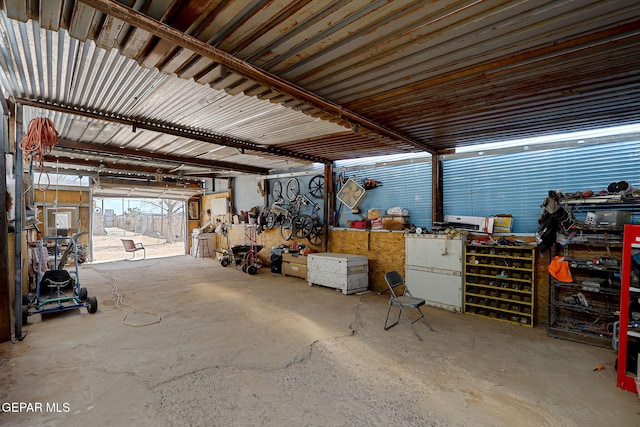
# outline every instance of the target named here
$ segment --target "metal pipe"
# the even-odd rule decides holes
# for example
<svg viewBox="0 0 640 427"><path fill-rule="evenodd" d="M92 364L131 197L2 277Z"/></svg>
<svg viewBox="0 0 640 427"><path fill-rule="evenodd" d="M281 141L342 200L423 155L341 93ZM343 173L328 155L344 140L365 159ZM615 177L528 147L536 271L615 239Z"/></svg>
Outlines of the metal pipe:
<svg viewBox="0 0 640 427"><path fill-rule="evenodd" d="M15 339L22 340L24 337L22 330L22 287L23 283L22 278L22 238L24 211L23 174L23 155L19 145L23 132L23 106L16 104L14 133L15 137L15 169L16 173L15 186L15 254L14 258L15 266L15 298L14 303L15 325Z"/></svg>
<svg viewBox="0 0 640 427"><path fill-rule="evenodd" d="M10 293L10 279L7 273L9 269L8 251L7 244L0 245L0 246L0 269L3 273L0 274L0 295L4 301L6 296L7 305L3 302L0 308L0 343L11 339ZM6 158L5 153L8 152L8 132L4 131L0 136L2 140L0 154L2 157L0 159L0 242L8 242L7 213L9 207L6 204L7 185L6 178ZM0 117L4 125L8 125L7 115ZM5 129L3 125L0 128Z"/></svg>
<svg viewBox="0 0 640 427"><path fill-rule="evenodd" d="M324 170L323 207L323 234L322 238L323 244L323 251L327 253L329 245L328 238L329 240L329 232L330 218L333 211L332 207L335 202L335 194L333 194L333 164L326 164Z"/></svg>

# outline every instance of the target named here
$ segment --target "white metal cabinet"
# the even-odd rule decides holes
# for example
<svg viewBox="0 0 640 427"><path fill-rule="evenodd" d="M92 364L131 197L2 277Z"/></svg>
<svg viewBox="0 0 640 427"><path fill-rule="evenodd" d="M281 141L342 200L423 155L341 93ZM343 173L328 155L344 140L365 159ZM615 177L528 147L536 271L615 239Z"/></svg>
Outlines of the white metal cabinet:
<svg viewBox="0 0 640 427"><path fill-rule="evenodd" d="M451 238L444 235L420 234L406 234L405 243L406 256L405 267L405 280L413 296L425 299L427 305L443 308L452 311L461 312L463 301L462 276L464 245L464 238L460 236Z"/></svg>
<svg viewBox="0 0 640 427"><path fill-rule="evenodd" d="M307 279L309 286L318 285L334 288L342 291L343 294L350 294L367 290L368 286L368 259L366 256L332 253L312 253L307 256Z"/></svg>

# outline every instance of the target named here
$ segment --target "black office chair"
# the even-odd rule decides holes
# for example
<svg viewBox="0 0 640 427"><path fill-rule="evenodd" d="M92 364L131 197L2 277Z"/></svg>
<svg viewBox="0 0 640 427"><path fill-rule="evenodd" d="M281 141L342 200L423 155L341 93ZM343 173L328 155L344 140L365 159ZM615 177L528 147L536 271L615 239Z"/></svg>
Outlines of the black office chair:
<svg viewBox="0 0 640 427"><path fill-rule="evenodd" d="M420 307L425 304L425 300L411 296L410 292L401 275L395 271L390 271L385 274L385 280L389 288L391 296L389 302L388 309L384 329L386 330L398 324L400 319L400 315L403 314L417 337L421 340L422 339L414 325L419 320L423 318L429 330L434 331L424 315ZM389 316L392 306L397 306L399 309L397 320L392 324L388 325ZM420 314L420 316L414 320L411 320L404 308L416 309ZM396 294L396 288L404 284L404 290L402 295Z"/></svg>

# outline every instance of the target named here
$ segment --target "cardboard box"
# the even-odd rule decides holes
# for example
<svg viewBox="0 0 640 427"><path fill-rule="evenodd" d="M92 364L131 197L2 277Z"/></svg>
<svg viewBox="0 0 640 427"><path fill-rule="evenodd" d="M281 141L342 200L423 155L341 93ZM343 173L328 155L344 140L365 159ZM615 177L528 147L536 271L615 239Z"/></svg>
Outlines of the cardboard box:
<svg viewBox="0 0 640 427"><path fill-rule="evenodd" d="M386 215L382 217L382 223L383 229L390 230L402 230L409 227L410 222L408 216L391 215Z"/></svg>
<svg viewBox="0 0 640 427"><path fill-rule="evenodd" d="M307 266L303 264L294 263L290 262L283 262L282 267L282 273L286 276L291 276L301 278L307 281Z"/></svg>
<svg viewBox="0 0 640 427"><path fill-rule="evenodd" d="M493 223L493 233L511 233L513 226L513 218L504 216L493 217L494 222Z"/></svg>

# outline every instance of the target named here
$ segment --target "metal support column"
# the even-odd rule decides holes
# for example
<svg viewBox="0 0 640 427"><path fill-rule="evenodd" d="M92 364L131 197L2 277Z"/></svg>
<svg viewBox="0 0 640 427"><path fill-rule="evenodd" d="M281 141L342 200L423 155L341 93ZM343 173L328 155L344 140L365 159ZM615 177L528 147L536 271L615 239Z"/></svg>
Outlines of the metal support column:
<svg viewBox="0 0 640 427"><path fill-rule="evenodd" d="M15 255L14 259L15 265L15 300L14 304L15 322L15 339L22 340L24 337L22 330L22 287L23 283L22 258L22 241L23 221L25 209L24 205L23 180L23 154L19 147L19 143L22 138L23 130L23 107L16 103L14 132L15 138L15 169L16 173L15 188Z"/></svg>

